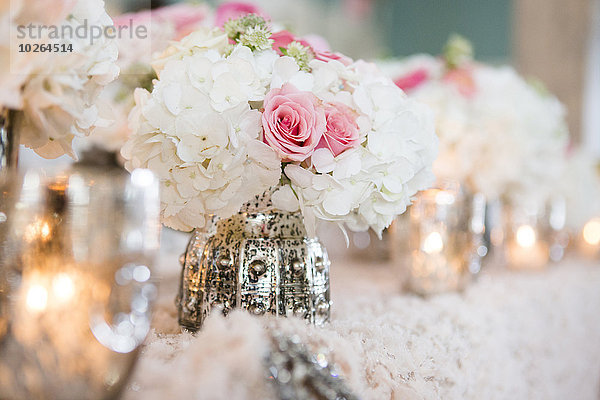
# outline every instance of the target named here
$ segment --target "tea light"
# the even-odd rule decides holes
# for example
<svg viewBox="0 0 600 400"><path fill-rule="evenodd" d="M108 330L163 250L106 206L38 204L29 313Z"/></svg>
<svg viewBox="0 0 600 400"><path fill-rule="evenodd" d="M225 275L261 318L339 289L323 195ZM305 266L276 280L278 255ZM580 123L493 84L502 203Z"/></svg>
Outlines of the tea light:
<svg viewBox="0 0 600 400"><path fill-rule="evenodd" d="M450 290L456 290L462 288L465 281L466 261L445 252L444 238L442 234L436 230L426 235L422 241L419 251L413 251L410 269L409 288L415 292L421 294L429 294L442 292Z"/></svg>
<svg viewBox="0 0 600 400"><path fill-rule="evenodd" d="M507 244L507 259L510 268L517 269L538 269L543 267L549 262L549 252L548 245L541 241L535 228L531 225L527 224L516 226L515 232L509 240Z"/></svg>
<svg viewBox="0 0 600 400"><path fill-rule="evenodd" d="M483 231L482 222L476 219L482 211L473 205L478 202L465 195L457 184L446 184L445 186L421 192L408 212L410 217L407 230L409 237L410 257L405 263L408 271L407 288L412 291L424 295L462 289L470 279L471 274L479 271L477 260L481 257L477 253Z"/></svg>
<svg viewBox="0 0 600 400"><path fill-rule="evenodd" d="M578 249L581 254L589 258L597 258L600 254L600 218L596 217L589 220L584 226L579 236L578 245Z"/></svg>
<svg viewBox="0 0 600 400"><path fill-rule="evenodd" d="M435 254L439 253L443 250L444 246L441 234L438 232L432 232L427 236L423 242L422 249L425 253L430 254Z"/></svg>

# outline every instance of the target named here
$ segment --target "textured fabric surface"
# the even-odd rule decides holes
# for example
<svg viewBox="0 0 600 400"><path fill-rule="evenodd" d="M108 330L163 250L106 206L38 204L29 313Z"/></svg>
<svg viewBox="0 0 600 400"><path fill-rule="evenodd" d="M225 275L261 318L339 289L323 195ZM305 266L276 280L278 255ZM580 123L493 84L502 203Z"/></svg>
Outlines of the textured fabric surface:
<svg viewBox="0 0 600 400"><path fill-rule="evenodd" d="M179 333L174 302L180 273L177 261L187 237L168 235L159 264L160 292L153 330L142 350L141 358L125 392L125 399L275 399L275 392L267 380L263 359L269 348L269 329L299 335L312 352L323 352L338 368L356 394L368 399L600 399L600 265L571 258L538 273L487 271L463 293L442 295L426 299L400 292L400 278L392 265L378 264L369 265L332 259L332 322L324 328L313 328L296 319L252 317L242 312L235 312L225 318L213 313L199 334Z"/></svg>

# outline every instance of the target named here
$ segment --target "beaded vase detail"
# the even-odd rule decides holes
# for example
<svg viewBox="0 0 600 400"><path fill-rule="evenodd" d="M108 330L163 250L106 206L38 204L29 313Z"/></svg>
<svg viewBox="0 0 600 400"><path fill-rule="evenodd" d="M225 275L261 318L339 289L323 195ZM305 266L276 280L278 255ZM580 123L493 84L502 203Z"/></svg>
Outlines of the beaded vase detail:
<svg viewBox="0 0 600 400"><path fill-rule="evenodd" d="M269 313L281 316L298 316L317 326L328 322L330 315L329 268L330 263L325 249L317 238L308 237L301 212L280 212L272 208L269 193L265 193L243 207L239 213L227 219L213 218L206 228L194 230L185 254L181 258L182 270L180 290L177 300L180 326L190 330L197 330L213 308L220 308L225 315L236 306L257 315Z"/></svg>

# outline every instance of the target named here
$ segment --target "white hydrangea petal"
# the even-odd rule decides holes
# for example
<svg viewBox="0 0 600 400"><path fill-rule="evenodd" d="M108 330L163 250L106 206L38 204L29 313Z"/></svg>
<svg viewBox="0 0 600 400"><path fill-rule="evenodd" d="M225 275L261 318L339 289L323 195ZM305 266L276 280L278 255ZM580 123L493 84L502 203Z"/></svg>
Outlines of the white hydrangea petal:
<svg viewBox="0 0 600 400"><path fill-rule="evenodd" d="M287 164L284 169L285 175L291 180L294 185L304 188L310 188L312 185L313 174L305 169L297 165L293 164Z"/></svg>
<svg viewBox="0 0 600 400"><path fill-rule="evenodd" d="M282 211L290 212L294 212L299 210L300 206L298 199L294 193L290 185L286 185L281 187L273 193L271 197L274 207Z"/></svg>
<svg viewBox="0 0 600 400"><path fill-rule="evenodd" d="M351 210L353 205L351 196L343 190L337 190L331 192L327 194L323 202L323 207L326 212L332 215L337 216L344 216L348 214Z"/></svg>
<svg viewBox="0 0 600 400"><path fill-rule="evenodd" d="M311 161L317 172L322 173L328 173L333 171L336 166L335 160L333 155L329 149L325 148L319 148L321 149L316 149L311 157Z"/></svg>

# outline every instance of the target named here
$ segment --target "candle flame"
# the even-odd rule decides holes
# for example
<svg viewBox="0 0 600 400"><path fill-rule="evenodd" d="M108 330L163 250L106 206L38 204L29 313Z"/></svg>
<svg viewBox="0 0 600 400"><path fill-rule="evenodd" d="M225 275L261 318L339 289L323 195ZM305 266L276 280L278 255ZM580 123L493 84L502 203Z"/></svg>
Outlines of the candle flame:
<svg viewBox="0 0 600 400"><path fill-rule="evenodd" d="M44 241L48 241L51 237L52 233L50 225L47 221L43 220L38 220L33 223L27 226L24 236L25 240L29 242L32 242L36 240L41 239Z"/></svg>
<svg viewBox="0 0 600 400"><path fill-rule="evenodd" d="M583 232L583 237L586 243L591 245L596 246L600 244L600 218L594 218L589 221L584 225Z"/></svg>
<svg viewBox="0 0 600 400"><path fill-rule="evenodd" d="M50 227L48 223L46 222L44 222L41 227L41 233L42 239L46 240L50 235Z"/></svg>
<svg viewBox="0 0 600 400"><path fill-rule="evenodd" d="M27 308L31 311L39 312L44 311L47 305L48 294L46 289L44 286L37 284L33 284L29 289L27 293L26 300L26 304Z"/></svg>
<svg viewBox="0 0 600 400"><path fill-rule="evenodd" d="M516 240L519 246L528 248L533 247L536 241L536 233L532 226L526 225L522 225L517 229L516 236Z"/></svg>
<svg viewBox="0 0 600 400"><path fill-rule="evenodd" d="M69 275L65 273L61 273L54 277L52 285L54 295L57 299L62 301L66 301L73 297L75 290L75 286L72 279Z"/></svg>
<svg viewBox="0 0 600 400"><path fill-rule="evenodd" d="M427 236L423 242L422 248L424 252L429 253L427 254L439 253L442 251L444 246L442 237L439 232L430 232Z"/></svg>

